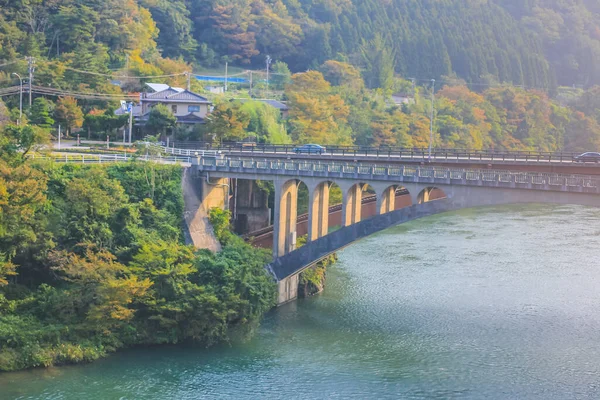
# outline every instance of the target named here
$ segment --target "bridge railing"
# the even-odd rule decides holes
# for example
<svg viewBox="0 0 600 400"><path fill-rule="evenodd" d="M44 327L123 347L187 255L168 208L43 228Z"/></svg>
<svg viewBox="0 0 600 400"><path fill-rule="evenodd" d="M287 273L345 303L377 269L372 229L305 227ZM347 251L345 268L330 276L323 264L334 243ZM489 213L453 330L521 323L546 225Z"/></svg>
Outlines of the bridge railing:
<svg viewBox="0 0 600 400"><path fill-rule="evenodd" d="M179 163L192 164L192 157L170 156L141 156L117 154L66 154L37 155L33 154L28 157L33 160L44 161L49 161L59 163L72 163L91 164L114 163L119 162L142 161L170 163Z"/></svg>
<svg viewBox="0 0 600 400"><path fill-rule="evenodd" d="M438 160L500 161L541 162L572 162L574 157L581 153L565 152L522 151L494 150L496 149L480 150L458 149L432 149L431 158ZM296 154L296 148L300 145L283 145L247 143L227 143L220 145L202 142L173 142L172 147L165 147L165 152L172 154L193 156L195 152L230 153L241 153L250 155L263 154L276 154L289 155ZM325 154L332 156L347 156L388 158L429 159L430 155L427 149L417 148L388 147L384 146L378 147L349 146L325 146Z"/></svg>
<svg viewBox="0 0 600 400"><path fill-rule="evenodd" d="M320 176L324 175L346 177L350 175L360 178L365 177L389 179L394 178L412 181L416 179L435 180L446 180L456 184L460 181L469 181L492 182L569 187L600 188L600 178L586 175L571 175L536 172L526 172L505 170L473 169L461 169L436 166L398 165L385 166L361 163L317 162L312 162L304 160L265 160L222 158L192 158L193 163L201 168L220 170L233 170L241 172L292 175L303 174Z"/></svg>

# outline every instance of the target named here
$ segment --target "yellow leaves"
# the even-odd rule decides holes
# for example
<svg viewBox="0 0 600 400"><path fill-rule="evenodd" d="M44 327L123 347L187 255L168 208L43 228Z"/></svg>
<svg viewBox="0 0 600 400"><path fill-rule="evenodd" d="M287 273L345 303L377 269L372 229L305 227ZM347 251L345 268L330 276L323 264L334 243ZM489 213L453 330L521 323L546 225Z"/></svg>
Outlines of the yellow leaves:
<svg viewBox="0 0 600 400"><path fill-rule="evenodd" d="M83 257L73 253L69 253L65 251L53 251L49 253L48 258L51 265L51 269L57 272L64 280L81 284L93 282L99 283L124 273L127 268L123 265L116 262L116 257L106 250L98 250L93 246L89 245L85 251L85 256Z"/></svg>
<svg viewBox="0 0 600 400"><path fill-rule="evenodd" d="M6 278L10 276L16 276L17 274L16 269L16 265L15 265L8 261L4 261L3 258L2 254L0 254L0 286L4 286L8 284L8 280Z"/></svg>
<svg viewBox="0 0 600 400"><path fill-rule="evenodd" d="M444 97L454 102L461 100L469 103L476 104L480 104L485 101L484 97L481 95L471 91L468 87L464 86L445 86L436 94L441 97Z"/></svg>
<svg viewBox="0 0 600 400"><path fill-rule="evenodd" d="M292 82L287 89L290 93L301 92L310 92L314 96L324 95L328 94L331 88L330 83L326 81L321 73L317 71L307 71L309 72L294 74L292 77Z"/></svg>
<svg viewBox="0 0 600 400"><path fill-rule="evenodd" d="M331 85L325 80L320 72L312 71L305 73L292 75L292 83L285 89L289 99L289 119L294 140L305 143L310 142L325 144L349 144L349 131L346 127L348 117L350 110L341 97L331 93Z"/></svg>
<svg viewBox="0 0 600 400"><path fill-rule="evenodd" d="M138 48L133 50L129 54L129 66L130 70L134 72L139 76L162 75L162 70L152 64L147 63L142 57L142 50Z"/></svg>
<svg viewBox="0 0 600 400"><path fill-rule="evenodd" d="M86 319L96 325L96 330L101 330L106 334L110 334L112 329L119 327L122 324L131 320L135 314L135 310L129 307L135 300L144 296L152 284L149 279L140 280L135 275L130 277L124 278L109 279L101 283L96 292L97 303L91 306L87 314Z"/></svg>

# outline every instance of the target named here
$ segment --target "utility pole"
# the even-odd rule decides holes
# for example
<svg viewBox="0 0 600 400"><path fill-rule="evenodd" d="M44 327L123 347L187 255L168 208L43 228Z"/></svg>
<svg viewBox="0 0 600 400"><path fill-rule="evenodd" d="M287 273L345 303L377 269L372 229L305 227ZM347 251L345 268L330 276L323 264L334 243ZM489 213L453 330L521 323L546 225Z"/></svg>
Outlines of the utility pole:
<svg viewBox="0 0 600 400"><path fill-rule="evenodd" d="M269 85L269 71L270 65L272 61L272 60L269 54L268 56L267 54L266 59L267 77L267 96L266 96L268 99Z"/></svg>
<svg viewBox="0 0 600 400"><path fill-rule="evenodd" d="M133 143L132 142L132 129L133 123L132 125L133 117L133 102L129 103L129 144Z"/></svg>
<svg viewBox="0 0 600 400"><path fill-rule="evenodd" d="M410 78L410 79L412 83L412 87L413 97L416 105L416 98L417 100L416 91L416 79L414 78Z"/></svg>
<svg viewBox="0 0 600 400"><path fill-rule="evenodd" d="M432 83L431 90L431 104L430 125L430 137L429 141L428 160L432 159L431 158L432 147L433 137L433 133L434 115L434 111L435 89L435 79L432 79L431 82Z"/></svg>
<svg viewBox="0 0 600 400"><path fill-rule="evenodd" d="M20 111L18 123L19 126L22 120L22 110L23 90L23 81L21 77L18 73L14 73L14 71L12 74L18 77L18 78L20 82L20 90L19 113Z"/></svg>
<svg viewBox="0 0 600 400"><path fill-rule="evenodd" d="M252 97L252 93L253 79L253 71L251 70L249 71L250 75L250 94Z"/></svg>
<svg viewBox="0 0 600 400"><path fill-rule="evenodd" d="M228 89L228 62L226 62L225 65L225 85L224 90L227 91Z"/></svg>
<svg viewBox="0 0 600 400"><path fill-rule="evenodd" d="M29 82L29 106L31 109L32 103L32 85L35 68L35 59L32 57L27 57L28 62Z"/></svg>
<svg viewBox="0 0 600 400"><path fill-rule="evenodd" d="M190 91L191 89L191 74L188 70L186 73L187 77L187 90Z"/></svg>
<svg viewBox="0 0 600 400"><path fill-rule="evenodd" d="M61 127L59 123L58 128L58 150L62 149L61 148Z"/></svg>

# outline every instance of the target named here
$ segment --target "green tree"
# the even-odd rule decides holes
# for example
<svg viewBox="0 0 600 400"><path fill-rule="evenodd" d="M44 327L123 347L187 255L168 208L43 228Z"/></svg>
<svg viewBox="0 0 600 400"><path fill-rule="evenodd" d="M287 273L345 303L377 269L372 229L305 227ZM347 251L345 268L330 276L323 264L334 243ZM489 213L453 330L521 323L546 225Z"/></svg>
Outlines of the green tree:
<svg viewBox="0 0 600 400"><path fill-rule="evenodd" d="M151 110L149 114L148 121L146 124L146 129L150 132L154 134L158 133L163 135L167 135L169 130L176 126L176 118L171 111L166 105L160 104L156 104Z"/></svg>
<svg viewBox="0 0 600 400"><path fill-rule="evenodd" d="M10 114L6 106L2 100L0 100L0 129L1 129L10 122Z"/></svg>
<svg viewBox="0 0 600 400"><path fill-rule="evenodd" d="M249 135L255 135L259 142L263 142L277 144L287 144L292 142L288 135L284 123L281 119L281 115L279 109L258 101L247 101L242 104L241 110L249 115L249 122L246 129Z"/></svg>
<svg viewBox="0 0 600 400"><path fill-rule="evenodd" d="M9 125L0 130L0 159L12 165L24 164L31 152L37 152L42 151L47 147L50 142L50 136L47 131L38 127L28 125L22 126Z"/></svg>
<svg viewBox="0 0 600 400"><path fill-rule="evenodd" d="M364 78L369 88L380 88L386 91L390 90L394 83L394 71L395 67L394 62L395 56L386 40L378 33L371 41L364 41L360 48L361 59L364 67Z"/></svg>
<svg viewBox="0 0 600 400"><path fill-rule="evenodd" d="M41 97L34 99L30 113L30 123L37 125L42 128L51 128L55 121L51 116L53 110L53 104L49 101Z"/></svg>
<svg viewBox="0 0 600 400"><path fill-rule="evenodd" d="M286 62L278 61L273 64L271 71L272 73L270 80L272 84L274 89L283 90L287 84L291 82L291 73L289 68Z"/></svg>
<svg viewBox="0 0 600 400"><path fill-rule="evenodd" d="M246 128L248 127L250 121L250 117L247 112L242 109L241 103L237 102L223 102L216 105L212 113L207 116L204 128L206 135L211 136L213 141L220 143L224 141L230 141L241 140L247 136Z"/></svg>

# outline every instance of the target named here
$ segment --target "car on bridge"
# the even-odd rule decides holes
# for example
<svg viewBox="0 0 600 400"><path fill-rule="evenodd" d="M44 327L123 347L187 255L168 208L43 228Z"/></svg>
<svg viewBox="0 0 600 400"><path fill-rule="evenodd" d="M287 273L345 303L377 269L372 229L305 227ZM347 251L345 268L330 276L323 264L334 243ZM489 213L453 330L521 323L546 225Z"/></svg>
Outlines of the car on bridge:
<svg viewBox="0 0 600 400"><path fill-rule="evenodd" d="M293 152L297 154L324 154L326 150L325 147L315 144L307 144L299 146L293 149Z"/></svg>
<svg viewBox="0 0 600 400"><path fill-rule="evenodd" d="M600 162L600 153L596 152L587 152L580 155L576 156L573 157L573 161L576 162L581 162L585 163L589 162L593 162L597 163Z"/></svg>

